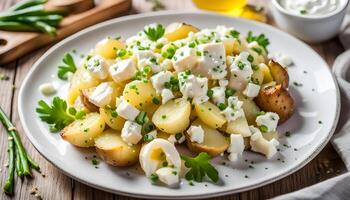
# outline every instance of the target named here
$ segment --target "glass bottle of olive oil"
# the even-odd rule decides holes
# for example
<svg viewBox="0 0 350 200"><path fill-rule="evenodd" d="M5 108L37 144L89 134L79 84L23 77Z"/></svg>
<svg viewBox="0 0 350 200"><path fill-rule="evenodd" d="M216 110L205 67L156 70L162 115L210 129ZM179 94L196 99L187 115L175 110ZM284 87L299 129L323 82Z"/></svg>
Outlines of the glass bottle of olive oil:
<svg viewBox="0 0 350 200"><path fill-rule="evenodd" d="M219 13L235 16L240 16L243 11L243 10L247 3L247 0L193 0L193 1L197 7L201 9L214 11L217 12L221 12Z"/></svg>

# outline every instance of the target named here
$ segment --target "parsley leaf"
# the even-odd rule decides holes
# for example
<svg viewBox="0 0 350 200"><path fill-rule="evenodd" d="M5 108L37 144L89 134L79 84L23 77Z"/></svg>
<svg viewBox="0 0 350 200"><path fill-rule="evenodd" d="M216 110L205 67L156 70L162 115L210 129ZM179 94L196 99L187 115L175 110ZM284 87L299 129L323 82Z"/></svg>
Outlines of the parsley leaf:
<svg viewBox="0 0 350 200"><path fill-rule="evenodd" d="M145 27L144 32L151 41L156 41L163 36L165 32L165 28L161 24L158 24L154 25L150 25Z"/></svg>
<svg viewBox="0 0 350 200"><path fill-rule="evenodd" d="M74 61L73 57L69 53L65 53L62 62L63 62L58 68L58 74L57 74L59 78L63 80L67 80L67 73L70 72L74 73L76 70L77 69L75 64Z"/></svg>
<svg viewBox="0 0 350 200"><path fill-rule="evenodd" d="M269 44L269 39L263 34L261 34L257 36L253 36L253 35L252 31L249 31L246 39L248 43L255 41L261 46L265 49L266 49L266 48L270 43Z"/></svg>
<svg viewBox="0 0 350 200"><path fill-rule="evenodd" d="M56 97L53 98L52 105L48 105L45 101L41 100L38 102L38 106L35 111L39 114L40 119L50 125L50 130L53 132L59 131L63 129L63 128L71 123L76 119L81 119L82 115L86 116L85 115L85 113L81 113L84 111L76 112L75 108L68 108L67 105L66 101L56 96Z"/></svg>
<svg viewBox="0 0 350 200"><path fill-rule="evenodd" d="M204 176L206 176L214 182L216 183L219 179L218 175L218 171L211 165L210 161L210 157L207 153L203 152L202 151L199 155L193 158L181 155L182 160L186 161L185 162L185 166L191 169L186 173L185 178L188 180L193 180L197 182L202 182Z"/></svg>

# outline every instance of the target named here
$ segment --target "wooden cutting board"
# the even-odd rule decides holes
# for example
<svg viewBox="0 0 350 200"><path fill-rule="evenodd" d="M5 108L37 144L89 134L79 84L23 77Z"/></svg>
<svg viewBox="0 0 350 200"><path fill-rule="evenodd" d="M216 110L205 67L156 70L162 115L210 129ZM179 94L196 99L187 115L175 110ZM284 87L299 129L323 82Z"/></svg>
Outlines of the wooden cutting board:
<svg viewBox="0 0 350 200"><path fill-rule="evenodd" d="M12 61L34 50L50 43L58 41L87 27L125 13L131 8L131 0L100 0L95 6L92 0L52 0L54 1L49 1L47 7L51 8L52 7L68 11L70 13L74 13L65 17L62 21L57 31L57 37L52 37L44 33L24 32L18 32L0 31L0 64L4 64Z"/></svg>

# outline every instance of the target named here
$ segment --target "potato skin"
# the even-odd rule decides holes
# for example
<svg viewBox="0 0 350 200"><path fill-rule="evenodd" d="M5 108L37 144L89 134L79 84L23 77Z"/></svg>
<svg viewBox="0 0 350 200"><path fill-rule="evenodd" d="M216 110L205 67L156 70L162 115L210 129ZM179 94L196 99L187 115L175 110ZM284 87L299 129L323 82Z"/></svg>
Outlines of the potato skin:
<svg viewBox="0 0 350 200"><path fill-rule="evenodd" d="M272 77L277 84L281 84L283 88L288 88L289 84L289 77L288 73L285 68L282 67L279 63L272 60L270 60L268 64L268 67L272 76Z"/></svg>
<svg viewBox="0 0 350 200"><path fill-rule="evenodd" d="M213 157L217 156L224 152L229 146L229 142L227 138L225 136L215 129L211 128L198 119L191 124L196 126L201 125L204 131L204 139L203 143L200 144L195 142L191 142L190 137L190 135L186 132L184 133L186 138L186 143L191 152L199 153L202 152L206 152Z"/></svg>
<svg viewBox="0 0 350 200"><path fill-rule="evenodd" d="M84 119L74 121L69 125L64 128L60 133L62 138L72 144L79 147L90 147L94 146L94 139L102 133L105 127L105 124L101 117L98 113L90 113L86 115Z"/></svg>
<svg viewBox="0 0 350 200"><path fill-rule="evenodd" d="M256 104L263 110L265 111L274 112L278 114L280 118L279 123L280 124L284 122L290 118L293 115L295 107L293 98L291 96L288 91L280 84L278 85L272 86L268 86L260 90L259 94L255 99Z"/></svg>
<svg viewBox="0 0 350 200"><path fill-rule="evenodd" d="M125 142L121 139L120 132L111 129L107 129L109 130L104 131L100 136L96 138L95 143L96 150L100 157L106 162L111 165L116 166L124 167L133 165L138 162L139 155L141 147L141 144L130 146Z"/></svg>
<svg viewBox="0 0 350 200"><path fill-rule="evenodd" d="M87 109L92 112L97 112L99 111L99 107L98 107L89 101L89 94L90 96L94 89L95 88L90 88L88 89L84 89L80 91L80 97L82 102Z"/></svg>

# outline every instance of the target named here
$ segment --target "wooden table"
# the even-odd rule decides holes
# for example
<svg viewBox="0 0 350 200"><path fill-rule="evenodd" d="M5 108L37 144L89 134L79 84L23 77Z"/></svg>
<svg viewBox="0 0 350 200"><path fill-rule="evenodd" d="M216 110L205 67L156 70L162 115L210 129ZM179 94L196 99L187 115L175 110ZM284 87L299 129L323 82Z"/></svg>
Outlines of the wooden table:
<svg viewBox="0 0 350 200"><path fill-rule="evenodd" d="M76 181L66 176L41 156L34 148L24 134L19 119L17 107L18 89L27 73L33 64L49 47L46 47L32 53L9 64L0 67L0 72L9 77L8 81L0 81L0 105L11 118L21 134L25 147L34 158L40 165L45 176L35 172L32 180L26 179L22 181L17 178L15 188L15 195L12 199L37 199L30 193L33 187L38 187L40 193L43 199L58 200L75 199L131 199L131 198L116 195L92 188ZM294 191L311 185L338 175L346 171L345 166L330 144L328 144L317 157L304 167L295 173L281 180L257 189L232 195L216 198L225 199L264 199L273 197L282 194ZM337 38L324 43L312 45L313 49L321 55L331 67L335 58L344 50ZM6 153L7 145L7 138L5 130L0 125L0 149L1 155L0 159L1 177L1 188L5 181L6 175L4 166L7 161ZM167 9L185 9L190 10L194 8L190 0L167 0ZM143 12L150 10L151 6L143 0L134 0L132 13ZM15 0L0 0L0 11L5 9L17 1ZM1 192L0 199L11 199ZM266 4L267 0L259 0L259 3Z"/></svg>

